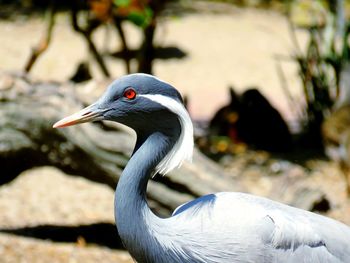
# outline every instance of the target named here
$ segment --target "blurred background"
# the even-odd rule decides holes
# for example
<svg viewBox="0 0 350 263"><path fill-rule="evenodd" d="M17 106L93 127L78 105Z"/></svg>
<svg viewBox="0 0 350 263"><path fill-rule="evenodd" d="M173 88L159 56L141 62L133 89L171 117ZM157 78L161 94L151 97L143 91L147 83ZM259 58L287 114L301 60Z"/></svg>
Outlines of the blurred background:
<svg viewBox="0 0 350 263"><path fill-rule="evenodd" d="M112 80L126 74L136 72L151 73L175 86L183 95L185 103L194 123L196 148L193 163L188 163L165 177L158 176L149 183L148 194L149 204L158 215L167 216L180 204L204 194L221 191L242 191L264 196L281 202L329 216L350 225L350 1L342 0L162 0L14 0L0 0L0 248L0 262L133 262L121 243L114 224L113 201L114 189L132 151L135 137L131 130L114 123L100 122L57 130L52 129L53 123L95 101Z"/></svg>

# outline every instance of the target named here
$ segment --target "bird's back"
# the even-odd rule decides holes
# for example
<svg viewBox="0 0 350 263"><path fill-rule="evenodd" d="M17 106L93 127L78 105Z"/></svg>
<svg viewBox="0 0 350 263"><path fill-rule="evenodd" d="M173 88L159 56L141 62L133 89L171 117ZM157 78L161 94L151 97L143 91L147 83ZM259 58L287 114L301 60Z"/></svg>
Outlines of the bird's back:
<svg viewBox="0 0 350 263"><path fill-rule="evenodd" d="M167 247L167 240L171 240L170 250L177 250L177 255L181 255L186 262L280 262L350 262L350 228L340 222L306 211L285 205L263 198L241 193L221 193L205 196L185 204L176 209L171 218L164 220L169 221L174 228L164 230L169 239L162 240Z"/></svg>

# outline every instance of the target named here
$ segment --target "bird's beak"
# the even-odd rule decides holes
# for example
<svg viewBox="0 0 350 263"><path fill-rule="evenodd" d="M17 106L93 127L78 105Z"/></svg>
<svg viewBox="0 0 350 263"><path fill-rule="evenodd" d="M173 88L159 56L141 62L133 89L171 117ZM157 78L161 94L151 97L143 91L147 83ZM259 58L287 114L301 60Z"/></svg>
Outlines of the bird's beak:
<svg viewBox="0 0 350 263"><path fill-rule="evenodd" d="M83 109L82 110L62 119L54 124L52 128L61 128L74 125L76 124L95 121L103 119L102 115L104 111L99 109L98 108L96 103L95 103Z"/></svg>

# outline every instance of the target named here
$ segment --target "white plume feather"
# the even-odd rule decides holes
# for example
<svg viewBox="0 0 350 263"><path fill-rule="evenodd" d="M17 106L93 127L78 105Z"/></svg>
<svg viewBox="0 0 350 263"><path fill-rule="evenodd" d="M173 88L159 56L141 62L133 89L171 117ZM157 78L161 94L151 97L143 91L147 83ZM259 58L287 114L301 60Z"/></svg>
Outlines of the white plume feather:
<svg viewBox="0 0 350 263"><path fill-rule="evenodd" d="M182 103L172 98L165 96L157 94L147 94L142 96L160 104L168 109L177 115L181 126L181 132L180 136L178 140L173 147L169 152L161 161L157 166L155 170L155 174L158 173L165 175L173 169L181 166L184 160L192 161L193 147L193 127L192 122L189 115L187 111Z"/></svg>

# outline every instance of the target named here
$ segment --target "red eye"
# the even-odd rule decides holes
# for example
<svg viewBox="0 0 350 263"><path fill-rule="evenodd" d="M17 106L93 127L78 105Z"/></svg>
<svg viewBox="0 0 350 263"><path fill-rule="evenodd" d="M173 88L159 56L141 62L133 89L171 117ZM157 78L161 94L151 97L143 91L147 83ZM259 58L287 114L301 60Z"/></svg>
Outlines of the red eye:
<svg viewBox="0 0 350 263"><path fill-rule="evenodd" d="M134 89L130 88L126 90L125 89L123 96L128 99L131 100L135 98L136 96L136 91Z"/></svg>

